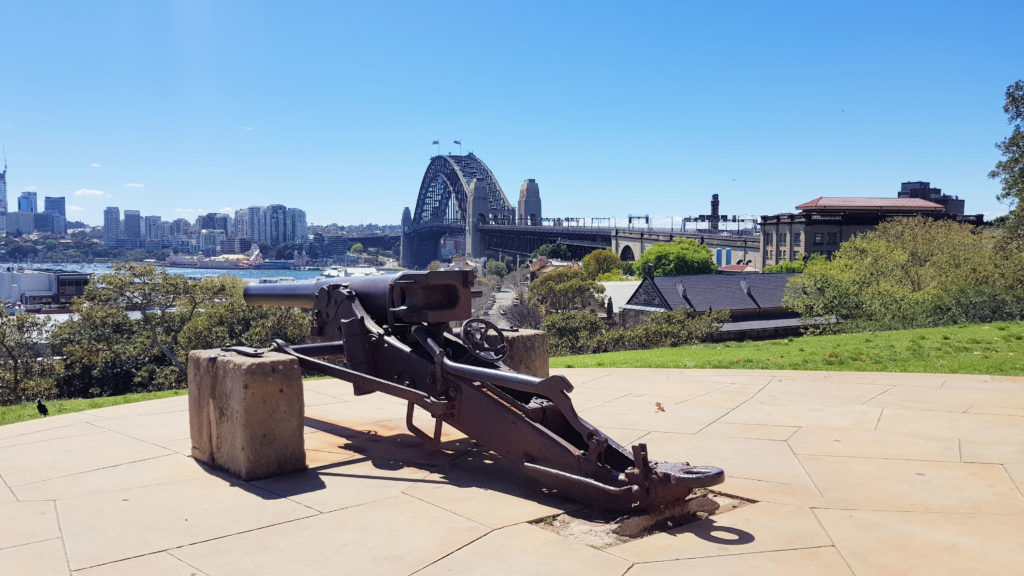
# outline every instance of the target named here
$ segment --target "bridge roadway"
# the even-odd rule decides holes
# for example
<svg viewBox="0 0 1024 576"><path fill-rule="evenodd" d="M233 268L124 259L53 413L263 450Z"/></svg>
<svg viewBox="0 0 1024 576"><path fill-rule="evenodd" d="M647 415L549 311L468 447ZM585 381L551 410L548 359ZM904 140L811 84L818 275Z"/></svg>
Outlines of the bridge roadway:
<svg viewBox="0 0 1024 576"><path fill-rule="evenodd" d="M708 246L717 264L721 265L744 263L761 268L760 237L756 235L712 234L708 232L683 232L678 230L658 228L637 228L566 226L524 226L482 225L481 230L488 255L501 257L529 255L544 244L561 243L567 245L574 258L581 258L593 250L603 248L613 251L624 261L634 261L654 243L669 242L676 238L682 237L694 239Z"/></svg>

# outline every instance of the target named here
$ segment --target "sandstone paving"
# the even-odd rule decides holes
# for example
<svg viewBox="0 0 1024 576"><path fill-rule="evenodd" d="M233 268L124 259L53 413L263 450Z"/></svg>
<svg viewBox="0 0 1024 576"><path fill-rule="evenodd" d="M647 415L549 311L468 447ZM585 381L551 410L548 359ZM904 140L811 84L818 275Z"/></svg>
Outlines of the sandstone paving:
<svg viewBox="0 0 1024 576"><path fill-rule="evenodd" d="M165 552L161 552L107 564L74 572L74 576L131 576L150 575L173 576L203 576L204 574L195 568Z"/></svg>
<svg viewBox="0 0 1024 576"><path fill-rule="evenodd" d="M147 459L103 468L18 486L13 489L20 501L47 500L59 500L138 488L149 488L157 490L161 484L190 479L207 479L210 475L210 471L191 459L179 454L169 454Z"/></svg>
<svg viewBox="0 0 1024 576"><path fill-rule="evenodd" d="M0 426L0 439L5 439L40 432L47 430L88 422L99 419L100 417L92 415L92 411L84 411L74 413L57 415L44 418L40 418L15 424Z"/></svg>
<svg viewBox="0 0 1024 576"><path fill-rule="evenodd" d="M1024 499L1000 465L988 464L971 464L942 462L814 456L798 456L801 462L831 507L873 510L976 513L1024 515Z"/></svg>
<svg viewBox="0 0 1024 576"><path fill-rule="evenodd" d="M4 574L8 574L20 576L67 576L69 572L68 564L64 551L63 545L60 539L53 539L10 548L0 549L0 568Z"/></svg>
<svg viewBox="0 0 1024 576"><path fill-rule="evenodd" d="M896 574L907 575L968 574L1005 575L1022 573L1021 561L1024 556L1024 516L847 510L815 510L816 514L855 574Z"/></svg>
<svg viewBox="0 0 1024 576"><path fill-rule="evenodd" d="M803 484L794 484L774 482L761 480L732 477L727 472L725 482L713 488L716 492L740 498L744 498L760 502L809 507L819 507L826 506L826 501L817 488L809 481Z"/></svg>
<svg viewBox="0 0 1024 576"><path fill-rule="evenodd" d="M801 427L805 426L852 429L874 429L883 409L859 404L846 405L823 404L777 400L763 402L751 401L733 410L721 419L721 422L760 425L793 426Z"/></svg>
<svg viewBox="0 0 1024 576"><path fill-rule="evenodd" d="M114 432L100 430L94 434L88 434L76 437L73 442L66 439L54 439L4 448L0 464L0 473L12 489L20 485L59 477L169 454L170 450Z"/></svg>
<svg viewBox="0 0 1024 576"><path fill-rule="evenodd" d="M655 432L645 437L644 441L648 447L649 454L661 460L673 462L685 461L695 465L712 464L728 471L728 478L740 478L780 484L812 486L809 478L785 441L722 437L707 435L687 435L660 433Z"/></svg>
<svg viewBox="0 0 1024 576"><path fill-rule="evenodd" d="M250 576L292 574L372 574L381 576L409 574L431 564L485 535L489 529L475 522L409 496L399 496L272 527L247 532L178 549L171 552L174 556L211 575L243 575ZM500 567L495 566L493 574L501 573Z"/></svg>
<svg viewBox="0 0 1024 576"><path fill-rule="evenodd" d="M688 433L696 432L728 413L728 409L672 403L663 395L632 394L614 401L578 411L583 418L599 427L606 425L612 427L637 430Z"/></svg>
<svg viewBox="0 0 1024 576"><path fill-rule="evenodd" d="M60 536L58 524L53 502L13 502L0 505L0 549L9 548L56 538Z"/></svg>
<svg viewBox="0 0 1024 576"><path fill-rule="evenodd" d="M716 421L700 431L701 435L710 435L769 440L787 440L800 428L793 426L761 425L753 424L742 424Z"/></svg>
<svg viewBox="0 0 1024 576"><path fill-rule="evenodd" d="M173 411L112 418L94 422L95 426L158 445L176 440L190 437L187 412Z"/></svg>
<svg viewBox="0 0 1024 576"><path fill-rule="evenodd" d="M656 562L694 558L831 546L832 542L810 510L804 507L779 505L761 502L743 507L722 515L689 524L606 549L610 553L636 563Z"/></svg>
<svg viewBox="0 0 1024 576"><path fill-rule="evenodd" d="M17 500L13 492L7 485L1 474L0 477L0 505L9 502L13 502Z"/></svg>
<svg viewBox="0 0 1024 576"><path fill-rule="evenodd" d="M916 460L928 460L954 462L960 461L960 451L959 442L954 438L939 438L878 430L850 430L804 427L787 440L794 453L802 455L837 456Z"/></svg>
<svg viewBox="0 0 1024 576"><path fill-rule="evenodd" d="M36 443L41 441L52 440L57 440L90 434L96 434L104 431L104 429L87 422L83 422L41 430L4 438L0 438L0 448L19 445Z"/></svg>
<svg viewBox="0 0 1024 576"><path fill-rule="evenodd" d="M143 487L58 500L57 508L72 569L80 569L181 546L313 515L315 511L299 504L238 482L234 487L230 481L212 475L207 478L185 480L161 484L158 489Z"/></svg>
<svg viewBox="0 0 1024 576"><path fill-rule="evenodd" d="M1018 488L1018 490L1024 493L1024 464L1005 464L1003 467L1015 483Z"/></svg>
<svg viewBox="0 0 1024 576"><path fill-rule="evenodd" d="M969 440L962 440L960 444L961 450L961 460L964 462L979 463L1024 464L1024 444L1004 444L980 442Z"/></svg>
<svg viewBox="0 0 1024 576"><path fill-rule="evenodd" d="M817 381L791 378L786 380L780 379L771 382L758 392L755 397L757 402L787 401L845 405L861 404L878 396L890 390L889 386L869 384L848 384L840 386L831 385Z"/></svg>
<svg viewBox="0 0 1024 576"><path fill-rule="evenodd" d="M418 572L416 576L427 576L457 574L491 574L533 576L564 576L578 574L598 576L618 576L625 573L630 567L630 562L605 552L594 549L531 525L519 524L492 532Z"/></svg>
<svg viewBox="0 0 1024 576"><path fill-rule="evenodd" d="M354 397L349 384L327 379L306 382L306 471L247 484L189 459L187 397L177 397L0 426L0 574L116 574L527 573L661 574L702 572L749 574L1017 573L1023 554L1017 541L1024 525L1024 414L1024 378L908 374L714 370L579 369L563 371L576 387L573 397L583 417L625 446L647 442L652 459L722 466L728 480L714 489L752 503L708 519L598 551L529 523L578 505L550 495L507 463L447 425L439 450L431 450L404 429L405 402L380 394ZM417 410L416 425L430 432L432 419Z"/></svg>
<svg viewBox="0 0 1024 576"><path fill-rule="evenodd" d="M476 450L465 454L442 467L438 472L427 477L428 482L414 483L405 489L404 493L447 510L491 528L499 528L559 514L567 510L579 507L576 503L544 493L541 486L500 458L482 451Z"/></svg>
<svg viewBox="0 0 1024 576"><path fill-rule="evenodd" d="M959 438L963 441L1003 444L1024 444L1024 417L962 413L954 413L899 409L885 409L878 422L877 430L952 438Z"/></svg>
<svg viewBox="0 0 1024 576"><path fill-rule="evenodd" d="M833 547L821 547L796 550L789 550L773 552L752 553L674 561L637 564L628 572L629 576L676 576L685 575L746 576L754 575L763 576L840 576L853 574L839 552Z"/></svg>

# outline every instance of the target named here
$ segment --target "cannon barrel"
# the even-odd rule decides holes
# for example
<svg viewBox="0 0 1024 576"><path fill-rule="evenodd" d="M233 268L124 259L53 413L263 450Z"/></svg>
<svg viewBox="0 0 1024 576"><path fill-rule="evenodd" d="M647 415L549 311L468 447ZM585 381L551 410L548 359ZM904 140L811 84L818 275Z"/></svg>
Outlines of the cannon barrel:
<svg viewBox="0 0 1024 576"><path fill-rule="evenodd" d="M366 312L378 323L405 322L443 322L465 320L471 316L472 287L475 277L474 271L447 270L443 271L404 271L393 275L361 276L319 281L270 284L251 284L244 287L243 298L247 305L313 308L319 291L326 286L336 286L353 291Z"/></svg>

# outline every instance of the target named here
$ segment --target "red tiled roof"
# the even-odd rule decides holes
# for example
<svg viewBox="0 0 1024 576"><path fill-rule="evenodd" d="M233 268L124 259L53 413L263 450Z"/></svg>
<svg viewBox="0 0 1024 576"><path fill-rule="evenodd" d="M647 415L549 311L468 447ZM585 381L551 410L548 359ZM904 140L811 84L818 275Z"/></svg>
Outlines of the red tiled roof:
<svg viewBox="0 0 1024 576"><path fill-rule="evenodd" d="M906 211L944 211L943 205L917 198L883 198L861 197L820 197L799 205L795 209L807 211L836 210L883 210Z"/></svg>

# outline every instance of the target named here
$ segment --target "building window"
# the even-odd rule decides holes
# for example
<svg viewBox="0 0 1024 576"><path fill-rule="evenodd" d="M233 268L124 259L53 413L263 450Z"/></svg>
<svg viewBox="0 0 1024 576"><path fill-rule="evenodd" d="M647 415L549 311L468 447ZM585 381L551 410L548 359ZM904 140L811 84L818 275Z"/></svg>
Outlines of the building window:
<svg viewBox="0 0 1024 576"><path fill-rule="evenodd" d="M765 233L765 244L768 245L772 245L772 233L768 232L770 233Z"/></svg>
<svg viewBox="0 0 1024 576"><path fill-rule="evenodd" d="M798 246L801 242L801 233L799 232L794 232L793 235L793 244Z"/></svg>
<svg viewBox="0 0 1024 576"><path fill-rule="evenodd" d="M818 232L820 233L814 233L814 243L815 245L819 245L823 244L824 240L824 236L823 233Z"/></svg>
<svg viewBox="0 0 1024 576"><path fill-rule="evenodd" d="M788 259L788 251L784 249L783 251L782 249L782 259Z"/></svg>
<svg viewBox="0 0 1024 576"><path fill-rule="evenodd" d="M780 244L785 244L787 241L787 234L786 232L782 232L779 234L779 238Z"/></svg>
<svg viewBox="0 0 1024 576"><path fill-rule="evenodd" d="M838 234L836 233L828 233L827 243L831 245L838 244Z"/></svg>

